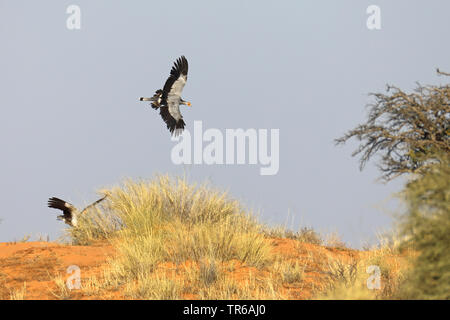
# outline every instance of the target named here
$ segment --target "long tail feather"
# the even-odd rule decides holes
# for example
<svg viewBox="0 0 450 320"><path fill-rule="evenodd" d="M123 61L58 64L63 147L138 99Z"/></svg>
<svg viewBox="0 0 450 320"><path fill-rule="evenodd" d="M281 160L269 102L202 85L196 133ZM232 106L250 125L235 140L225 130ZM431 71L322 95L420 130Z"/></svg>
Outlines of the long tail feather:
<svg viewBox="0 0 450 320"><path fill-rule="evenodd" d="M155 94L150 98L146 97L142 97L141 96L140 101L150 101L152 102L151 105L152 108L157 109L160 107L162 94L164 92L160 89L158 90L156 90Z"/></svg>

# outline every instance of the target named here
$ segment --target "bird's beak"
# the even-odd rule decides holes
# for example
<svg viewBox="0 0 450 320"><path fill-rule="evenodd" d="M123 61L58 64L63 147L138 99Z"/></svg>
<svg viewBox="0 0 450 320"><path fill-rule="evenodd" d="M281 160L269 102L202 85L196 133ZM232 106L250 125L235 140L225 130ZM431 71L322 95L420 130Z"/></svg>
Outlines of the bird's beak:
<svg viewBox="0 0 450 320"><path fill-rule="evenodd" d="M186 104L187 106L191 107L191 103L187 101Z"/></svg>

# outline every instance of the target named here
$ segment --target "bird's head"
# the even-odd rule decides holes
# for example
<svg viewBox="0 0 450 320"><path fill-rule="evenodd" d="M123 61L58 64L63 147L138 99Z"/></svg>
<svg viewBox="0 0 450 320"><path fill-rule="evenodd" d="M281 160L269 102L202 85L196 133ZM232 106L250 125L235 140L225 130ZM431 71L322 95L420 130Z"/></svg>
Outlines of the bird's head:
<svg viewBox="0 0 450 320"><path fill-rule="evenodd" d="M73 225L72 222L73 222L72 219L69 218L63 215L59 215L58 217L57 215L57 220L63 221L65 223L71 226Z"/></svg>
<svg viewBox="0 0 450 320"><path fill-rule="evenodd" d="M188 101L186 101L182 99L181 100L180 104L186 105L190 107L191 105L192 104Z"/></svg>

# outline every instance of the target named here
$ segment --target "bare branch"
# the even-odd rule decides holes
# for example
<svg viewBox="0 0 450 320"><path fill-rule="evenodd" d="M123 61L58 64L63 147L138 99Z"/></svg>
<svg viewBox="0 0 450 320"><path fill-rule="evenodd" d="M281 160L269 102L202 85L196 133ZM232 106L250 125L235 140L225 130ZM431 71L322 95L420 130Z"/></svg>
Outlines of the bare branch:
<svg viewBox="0 0 450 320"><path fill-rule="evenodd" d="M418 83L413 93L406 93L399 88L391 85L387 85L387 94L379 93L369 94L374 98L374 102L369 105L369 112L367 122L348 132L342 137L335 140L336 144L343 144L353 137L362 142L359 147L353 152L352 156L360 155L360 169L362 170L369 160L376 154L382 155L379 166L383 178L387 181L405 173L420 173L421 169L427 167L431 162L440 161L433 155L438 152L450 153L450 141L449 137L450 129L450 85L440 86L423 86ZM437 70L439 74L450 75L441 72Z"/></svg>

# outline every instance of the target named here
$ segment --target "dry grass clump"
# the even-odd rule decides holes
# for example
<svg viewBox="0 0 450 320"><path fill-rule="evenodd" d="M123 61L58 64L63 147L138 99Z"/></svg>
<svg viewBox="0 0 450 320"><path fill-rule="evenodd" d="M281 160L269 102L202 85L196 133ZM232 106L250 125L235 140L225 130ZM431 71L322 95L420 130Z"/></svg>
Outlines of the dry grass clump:
<svg viewBox="0 0 450 320"><path fill-rule="evenodd" d="M131 298L136 299L167 300L177 300L182 298L183 283L181 280L173 279L167 277L163 275L154 274L140 277L136 281L127 283L125 289L125 295Z"/></svg>
<svg viewBox="0 0 450 320"><path fill-rule="evenodd" d="M311 228L306 227L302 227L297 231L293 231L283 226L271 227L265 226L262 231L265 236L269 238L283 238L296 240L302 243L309 243L317 245L323 245L323 240L317 232Z"/></svg>
<svg viewBox="0 0 450 320"><path fill-rule="evenodd" d="M200 263L200 265L198 273L198 281L204 286L209 286L216 282L219 278L221 274L221 271L219 266L217 262L213 259L206 259Z"/></svg>
<svg viewBox="0 0 450 320"><path fill-rule="evenodd" d="M25 300L26 293L27 291L26 282L24 282L22 287L16 290L11 290L9 299L12 300Z"/></svg>
<svg viewBox="0 0 450 320"><path fill-rule="evenodd" d="M98 296L101 292L104 287L103 283L96 276L92 276L82 281L81 291L87 296Z"/></svg>
<svg viewBox="0 0 450 320"><path fill-rule="evenodd" d="M358 254L344 250L334 250L346 246L336 237L328 237L327 247L321 246L324 242L314 230L306 228L293 232L281 227L271 228L263 226L236 201L230 198L227 193L213 188L206 184L189 184L185 179L160 176L153 180L135 182L128 180L123 185L101 192L108 194L108 199L82 219L79 228L72 228L71 235L77 244L88 243L101 239L108 239L115 248L117 255L110 259L103 275L99 278L93 277L84 281L80 292L87 296L98 296L104 291L119 292L122 297L134 299L285 299L299 297L309 297L320 289L318 299L381 299L390 298L396 290L402 269L397 260L392 258L394 252L388 245ZM368 290L367 285L367 268L370 264L380 267L382 284L380 290ZM57 284L58 291L53 295L62 300L69 295L62 284ZM325 285L316 282L319 278ZM304 295L304 290L312 292ZM278 245L273 245L274 238Z"/></svg>
<svg viewBox="0 0 450 320"><path fill-rule="evenodd" d="M166 255L169 260L175 262L180 262L190 258L197 262L203 257L208 256L223 262L233 259L239 260L249 265L261 268L265 266L270 261L269 247L260 233L256 223L245 216L226 216L219 222L206 222L195 225L183 223L179 220L170 225L168 230L165 234L165 240L169 247L166 251Z"/></svg>
<svg viewBox="0 0 450 320"><path fill-rule="evenodd" d="M340 258L335 258L329 257L328 265L326 269L328 279L326 288L316 297L320 299L351 300L394 299L401 283L408 268L407 257L400 257L396 252L398 249L385 243L385 245L380 245L369 250L360 252L359 256L344 260Z"/></svg>
<svg viewBox="0 0 450 320"><path fill-rule="evenodd" d="M217 279L215 282L208 286L198 286L198 298L206 300L218 299L221 300L265 300L286 299L286 297L281 294L281 284L276 280L272 278L259 277L250 273L245 279L239 281L230 276L225 274Z"/></svg>
<svg viewBox="0 0 450 320"><path fill-rule="evenodd" d="M54 297L60 300L65 300L70 299L71 295L71 291L67 286L66 281L62 276L58 276L53 279L53 280L56 286L56 291L52 290L50 290L50 291Z"/></svg>
<svg viewBox="0 0 450 320"><path fill-rule="evenodd" d="M291 284L300 282L304 279L304 274L305 266L300 264L298 261L289 261L283 260L281 261L277 261L274 265L274 270L276 270L276 273L280 275L281 280L283 284Z"/></svg>
<svg viewBox="0 0 450 320"><path fill-rule="evenodd" d="M354 262L347 264L335 261L332 261L329 266L329 281L327 290L323 293L317 296L318 299L345 300L371 300L376 299L376 294L374 290L368 289L366 282L369 275L365 271L361 264Z"/></svg>
<svg viewBox="0 0 450 320"><path fill-rule="evenodd" d="M332 232L327 235L325 242L328 247L339 249L346 249L347 247L346 243L345 242L341 240L340 236L335 232Z"/></svg>
<svg viewBox="0 0 450 320"><path fill-rule="evenodd" d="M110 273L107 278L111 285L125 285L126 295L132 298L157 299L175 299L179 297L181 282L161 275L155 276L157 267L166 263L180 264L188 260L200 263L200 269L203 275L202 279L207 282L214 278L218 263L235 259L249 266L260 268L267 266L271 262L270 248L260 230L261 228L254 218L244 210L238 202L230 198L226 192L217 190L207 185L188 184L185 179L160 176L153 180L135 182L128 180L122 186L103 191L109 195L107 202L102 208L107 218L99 221L100 214L92 213L86 220L82 227L72 233L78 243L87 242L93 238L97 239L102 237L109 238L117 249L118 257L110 261ZM204 256L216 262L211 265L204 265ZM163 290L157 294L155 289L159 284Z"/></svg>

